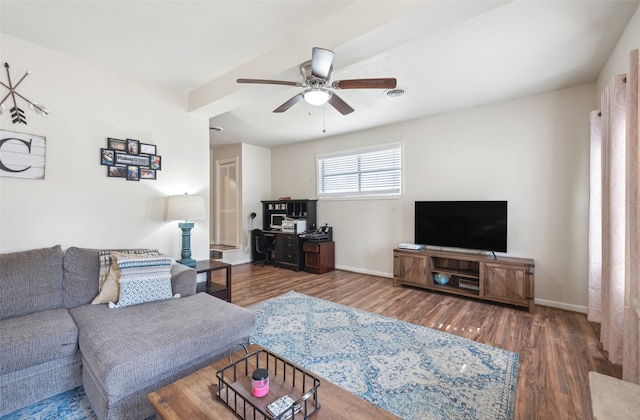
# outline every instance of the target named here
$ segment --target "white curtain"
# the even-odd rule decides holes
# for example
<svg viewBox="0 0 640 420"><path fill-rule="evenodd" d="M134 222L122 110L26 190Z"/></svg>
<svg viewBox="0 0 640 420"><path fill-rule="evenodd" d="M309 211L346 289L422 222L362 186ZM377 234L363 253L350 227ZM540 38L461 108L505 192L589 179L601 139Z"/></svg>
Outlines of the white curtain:
<svg viewBox="0 0 640 420"><path fill-rule="evenodd" d="M630 55L630 64L627 79L627 108L626 179L626 250L624 335L623 362L623 379L632 382L640 384L640 336L639 307L634 307L633 302L640 300L640 155L639 151L640 145L639 125L640 115L639 97L640 59L639 50L633 50Z"/></svg>
<svg viewBox="0 0 640 420"><path fill-rule="evenodd" d="M590 116L590 190L589 213L589 237L588 250L589 254L588 261L588 320L598 323L602 322L601 301L602 292L601 288L602 270L602 155L601 146L602 136L601 132L602 120L600 111L591 111Z"/></svg>
<svg viewBox="0 0 640 420"><path fill-rule="evenodd" d="M602 98L602 141L601 146L602 162L602 237L601 328L601 341L605 350L609 352L609 359L616 364L622 364L622 344L624 320L625 223L625 181L626 99L625 75L619 75L614 78L605 91Z"/></svg>
<svg viewBox="0 0 640 420"><path fill-rule="evenodd" d="M632 304L633 298L637 298L640 281L639 257L640 251L638 182L640 166L638 161L638 49L630 53L630 68L628 74L615 77L603 92L600 112L591 112L591 157L589 243L589 275L588 320L601 323L601 341L608 354L610 361L623 366L623 379L640 384L638 369L639 360L638 317Z"/></svg>

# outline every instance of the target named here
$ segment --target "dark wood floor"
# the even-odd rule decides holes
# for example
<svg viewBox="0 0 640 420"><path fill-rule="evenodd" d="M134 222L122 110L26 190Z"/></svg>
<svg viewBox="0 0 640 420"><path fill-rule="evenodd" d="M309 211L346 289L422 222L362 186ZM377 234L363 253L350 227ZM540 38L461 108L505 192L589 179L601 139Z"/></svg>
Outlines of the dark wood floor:
<svg viewBox="0 0 640 420"><path fill-rule="evenodd" d="M246 264L233 266L233 303L244 306L294 290L298 292L436 329L518 353L520 358L516 398L516 419L592 419L588 379L588 371L594 371L621 378L621 367L608 362L598 340L599 325L588 322L584 314L536 305L535 314L530 314L524 309L434 293L407 287L393 288L391 279L336 270L322 275L318 275L265 266ZM224 282L222 277L216 281Z"/></svg>

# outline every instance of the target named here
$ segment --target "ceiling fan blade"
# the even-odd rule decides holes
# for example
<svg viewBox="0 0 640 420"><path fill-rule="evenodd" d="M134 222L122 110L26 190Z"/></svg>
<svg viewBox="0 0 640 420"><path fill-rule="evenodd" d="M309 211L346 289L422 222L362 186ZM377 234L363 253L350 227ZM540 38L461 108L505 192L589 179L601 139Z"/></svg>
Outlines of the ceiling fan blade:
<svg viewBox="0 0 640 420"><path fill-rule="evenodd" d="M280 113L284 112L300 101L303 97L301 92L287 101L279 107L272 112L276 113Z"/></svg>
<svg viewBox="0 0 640 420"><path fill-rule="evenodd" d="M347 115L355 110L344 101L336 94L332 92L331 98L327 101L331 105L343 115Z"/></svg>
<svg viewBox="0 0 640 420"><path fill-rule="evenodd" d="M377 78L373 79L363 79L341 80L332 82L332 87L336 89L392 89L396 87L397 82L395 78Z"/></svg>
<svg viewBox="0 0 640 420"><path fill-rule="evenodd" d="M254 79L249 79L239 78L236 83L241 83L262 84L266 84L283 85L300 87L305 86L301 83L297 82L285 81L276 80Z"/></svg>
<svg viewBox="0 0 640 420"><path fill-rule="evenodd" d="M316 47L312 48L312 58L311 62L312 70L312 75L318 78L322 79L326 79L329 75L331 69L334 56L334 52L332 51Z"/></svg>

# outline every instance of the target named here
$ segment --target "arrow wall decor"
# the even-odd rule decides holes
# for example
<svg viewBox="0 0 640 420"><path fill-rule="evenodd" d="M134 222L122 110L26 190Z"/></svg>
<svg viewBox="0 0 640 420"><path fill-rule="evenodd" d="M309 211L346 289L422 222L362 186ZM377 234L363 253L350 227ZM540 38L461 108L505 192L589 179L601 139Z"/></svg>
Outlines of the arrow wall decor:
<svg viewBox="0 0 640 420"><path fill-rule="evenodd" d="M27 124L24 112L17 104L16 96L22 99L28 103L30 108L34 110L46 118L50 111L45 106L29 100L16 91L21 82L32 72L29 70L25 73L14 86L11 79L9 64L5 62L5 67L8 81L8 85L2 82L0 84L4 87L9 90L9 91L0 102L0 115L7 109L4 103L11 97L14 106L10 110L12 121L14 124L18 123Z"/></svg>

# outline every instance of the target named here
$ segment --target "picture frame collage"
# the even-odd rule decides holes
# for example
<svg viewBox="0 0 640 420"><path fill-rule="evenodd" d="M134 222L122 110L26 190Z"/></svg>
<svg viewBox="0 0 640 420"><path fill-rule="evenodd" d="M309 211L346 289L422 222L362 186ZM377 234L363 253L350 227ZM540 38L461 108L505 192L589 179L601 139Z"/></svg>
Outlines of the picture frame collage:
<svg viewBox="0 0 640 420"><path fill-rule="evenodd" d="M130 181L149 180L157 180L157 171L162 170L162 157L157 154L157 149L156 145L146 143L133 139L125 139L109 138L107 140L107 148L100 148L100 164L107 167L107 177L125 178Z"/></svg>

